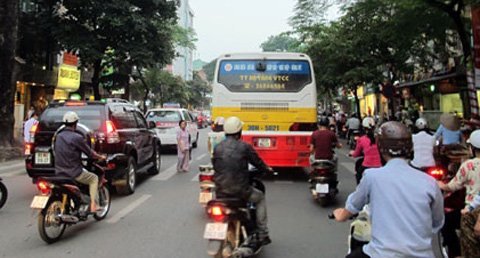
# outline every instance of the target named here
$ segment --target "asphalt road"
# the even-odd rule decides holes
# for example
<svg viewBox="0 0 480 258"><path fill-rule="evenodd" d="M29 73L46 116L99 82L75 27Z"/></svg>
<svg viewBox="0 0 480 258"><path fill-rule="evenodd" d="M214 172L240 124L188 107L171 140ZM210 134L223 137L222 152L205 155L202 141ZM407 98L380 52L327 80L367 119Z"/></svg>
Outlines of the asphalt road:
<svg viewBox="0 0 480 258"><path fill-rule="evenodd" d="M176 173L176 152L162 154L162 172L155 176L142 178L134 194L129 196L114 196L110 212L104 221L98 222L92 220L69 227L61 240L57 243L49 245L42 241L37 230L37 214L28 207L37 190L24 170L23 163L19 161L0 164L0 174L9 191L9 198L6 205L0 211L0 257L135 257L196 258L209 257L206 253L206 242L202 237L207 217L204 210L198 202L199 187L197 177L198 165L209 163L206 144L206 135L209 129L201 129L199 147L193 150L190 173ZM338 150L340 190L337 203L327 208L321 207L312 200L304 172L300 170L280 170L278 175L265 178L270 232L273 243L265 248L257 257L264 258L314 257L327 258L345 257L347 246L348 223L336 223L326 217L336 206L342 206L348 194L354 190L353 160L345 155L347 149Z"/></svg>

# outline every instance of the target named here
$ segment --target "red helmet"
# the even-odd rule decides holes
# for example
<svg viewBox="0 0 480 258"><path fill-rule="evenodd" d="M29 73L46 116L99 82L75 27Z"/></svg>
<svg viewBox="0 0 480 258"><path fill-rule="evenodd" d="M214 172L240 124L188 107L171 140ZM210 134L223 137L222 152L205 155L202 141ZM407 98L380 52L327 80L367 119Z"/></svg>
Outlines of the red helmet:
<svg viewBox="0 0 480 258"><path fill-rule="evenodd" d="M376 141L380 154L389 156L394 157L410 157L413 151L413 144L411 134L406 126L402 123L395 121L390 121L381 125L378 129L376 135Z"/></svg>

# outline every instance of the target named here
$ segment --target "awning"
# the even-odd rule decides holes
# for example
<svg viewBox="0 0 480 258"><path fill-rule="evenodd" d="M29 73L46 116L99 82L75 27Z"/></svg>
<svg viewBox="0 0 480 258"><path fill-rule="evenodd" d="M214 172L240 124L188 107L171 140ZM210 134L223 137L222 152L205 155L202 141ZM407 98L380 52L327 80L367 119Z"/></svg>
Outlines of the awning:
<svg viewBox="0 0 480 258"><path fill-rule="evenodd" d="M399 88L410 87L422 84L434 82L456 77L467 76L463 73L458 73L456 72L454 73L445 74L441 75L437 75L430 78L418 81L401 83L397 86L395 87Z"/></svg>

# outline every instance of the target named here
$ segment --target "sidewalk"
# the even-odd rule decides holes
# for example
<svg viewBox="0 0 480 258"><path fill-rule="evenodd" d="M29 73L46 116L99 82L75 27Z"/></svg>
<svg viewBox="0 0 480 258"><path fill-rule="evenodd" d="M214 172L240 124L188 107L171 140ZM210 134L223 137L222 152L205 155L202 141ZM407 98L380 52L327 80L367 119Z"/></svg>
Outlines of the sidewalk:
<svg viewBox="0 0 480 258"><path fill-rule="evenodd" d="M10 147L6 148L0 148L0 166L3 166L3 163L12 161L13 162L21 160L24 158L23 152L23 148L21 147Z"/></svg>

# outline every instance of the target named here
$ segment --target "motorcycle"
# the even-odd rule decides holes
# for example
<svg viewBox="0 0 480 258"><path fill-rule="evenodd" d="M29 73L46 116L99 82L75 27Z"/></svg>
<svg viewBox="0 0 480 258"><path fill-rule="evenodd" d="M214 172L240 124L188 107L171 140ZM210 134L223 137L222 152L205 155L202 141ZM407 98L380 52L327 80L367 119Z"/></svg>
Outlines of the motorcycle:
<svg viewBox="0 0 480 258"><path fill-rule="evenodd" d="M0 208L2 208L5 204L8 196L8 192L6 187L2 181L2 179L0 176Z"/></svg>
<svg viewBox="0 0 480 258"><path fill-rule="evenodd" d="M204 207L206 207L208 202L214 199L214 193L215 185L213 181L214 170L212 165L200 165L199 168L200 173L199 174L200 191L199 196L199 203Z"/></svg>
<svg viewBox="0 0 480 258"><path fill-rule="evenodd" d="M204 238L208 240L207 254L213 257L220 258L226 257L233 258L249 257L260 252L262 247L258 242L256 238L256 208L254 203L237 198L233 198L226 196L221 196L217 195L217 198L208 202L207 207L207 212L211 221L206 224L204 234ZM250 184L257 189L265 193L265 185L251 173Z"/></svg>
<svg viewBox="0 0 480 258"><path fill-rule="evenodd" d="M89 212L90 200L88 185L84 185L77 182L73 178L59 176L51 177L39 178L36 184L39 192L33 199L30 207L35 210L39 210L38 221L38 230L41 238L46 242L50 244L59 240L63 234L67 226L73 225L86 220L91 214L98 221L103 220L107 215L110 209L111 198L107 183L104 177L105 173L105 168L99 165L99 162L92 162L89 171L91 171L99 176L98 197L98 210L93 213ZM105 161L108 167L109 162L115 158L113 156Z"/></svg>
<svg viewBox="0 0 480 258"><path fill-rule="evenodd" d="M348 143L351 150L354 150L356 147L357 141L360 137L360 130L353 130L352 132L351 130L351 135L349 135Z"/></svg>
<svg viewBox="0 0 480 258"><path fill-rule="evenodd" d="M309 176L310 189L313 197L321 206L325 206L333 200L338 192L338 187L337 172L337 162L329 160L314 160L311 165L312 166L312 170Z"/></svg>

